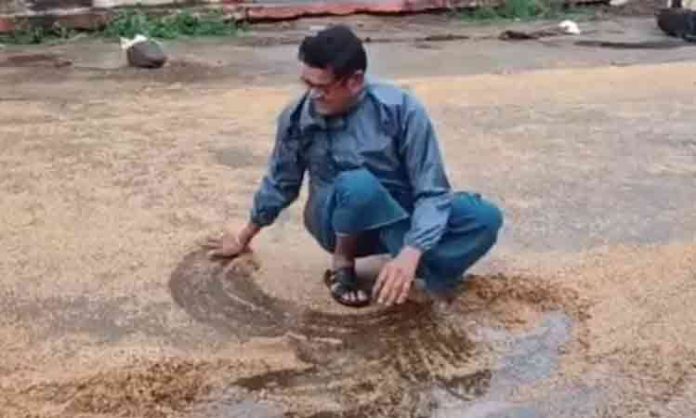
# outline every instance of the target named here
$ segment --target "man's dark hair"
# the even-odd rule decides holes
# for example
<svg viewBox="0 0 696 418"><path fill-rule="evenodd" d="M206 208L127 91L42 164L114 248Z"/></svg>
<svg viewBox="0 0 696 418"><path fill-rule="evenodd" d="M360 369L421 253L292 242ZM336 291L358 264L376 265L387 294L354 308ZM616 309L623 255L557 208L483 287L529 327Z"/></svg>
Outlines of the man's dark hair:
<svg viewBox="0 0 696 418"><path fill-rule="evenodd" d="M348 26L342 25L336 25L319 31L316 35L306 37L300 46L298 56L300 60L310 67L325 69L331 69L337 78L347 77L358 71L365 71L367 66L367 57L362 42Z"/></svg>

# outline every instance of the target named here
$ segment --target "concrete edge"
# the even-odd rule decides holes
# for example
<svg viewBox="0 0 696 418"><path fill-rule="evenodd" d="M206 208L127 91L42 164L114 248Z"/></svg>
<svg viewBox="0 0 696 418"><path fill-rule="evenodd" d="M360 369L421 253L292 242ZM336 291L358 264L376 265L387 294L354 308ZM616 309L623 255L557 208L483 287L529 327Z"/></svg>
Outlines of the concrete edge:
<svg viewBox="0 0 696 418"><path fill-rule="evenodd" d="M372 3L352 2L333 3L329 2L317 2L301 4L265 4L253 3L249 4L239 3L228 5L225 8L235 13L239 13L243 19L251 22L260 21L287 20L310 16L342 16L360 13L371 14L395 14L450 10L468 7L475 7L479 2L472 0L391 0Z"/></svg>
<svg viewBox="0 0 696 418"><path fill-rule="evenodd" d="M221 4L211 4L206 7L220 7L236 19L252 23L256 22L288 20L312 16L343 16L360 13L369 14L401 14L442 11L477 7L482 4L491 4L488 0L389 0L372 3L367 3L354 1L335 3L325 1L299 4L277 3L262 4L258 3L242 3L232 0L228 0ZM32 12L9 15L0 15L0 33L8 33L27 23L46 28L58 24L63 27L80 30L96 30L106 25L113 17L117 9L93 8L81 8L77 9L54 9L39 13ZM566 0L578 4L604 3L609 0Z"/></svg>
<svg viewBox="0 0 696 418"><path fill-rule="evenodd" d="M450 10L468 7L474 7L481 2L477 0L388 0L370 3L356 1L336 2L323 1L297 4L279 3L244 3L234 0L226 0L221 3L210 4L206 7L220 7L236 19L252 23L256 22L288 20L311 16L343 16L360 13L371 14L395 14ZM79 9L52 9L39 14L31 12L8 15L0 15L0 33L12 32L21 24L28 22L33 25L48 27L57 23L64 27L73 29L92 30L100 28L110 20L117 9L91 8Z"/></svg>

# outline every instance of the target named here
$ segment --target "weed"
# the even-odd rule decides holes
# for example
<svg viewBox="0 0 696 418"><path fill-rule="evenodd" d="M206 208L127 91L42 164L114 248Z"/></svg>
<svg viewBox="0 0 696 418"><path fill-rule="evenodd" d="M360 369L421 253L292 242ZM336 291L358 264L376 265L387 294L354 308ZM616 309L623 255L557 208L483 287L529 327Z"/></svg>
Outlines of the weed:
<svg viewBox="0 0 696 418"><path fill-rule="evenodd" d="M17 29L7 34L0 34L0 43L10 44L25 45L48 43L59 43L75 36L75 31L57 24L47 28L40 26L33 26L29 21L20 23Z"/></svg>
<svg viewBox="0 0 696 418"><path fill-rule="evenodd" d="M183 36L191 37L202 36L232 36L238 34L243 28L234 21L228 18L222 10L210 10L199 12L193 12L185 10L164 14L149 13L140 8L130 8L118 11L115 16L104 28L94 33L111 38L125 37L131 38L138 34L153 38L166 39L173 39ZM58 43L75 36L75 31L56 24L48 28L33 25L27 21L19 24L16 30L8 34L0 34L0 43L13 44L24 44Z"/></svg>
<svg viewBox="0 0 696 418"><path fill-rule="evenodd" d="M461 13L460 17L467 21L477 21L514 20L551 19L574 16L583 16L579 11L568 6L567 2L560 0L504 0L503 3L496 7L489 5L482 5L472 10L468 10Z"/></svg>
<svg viewBox="0 0 696 418"><path fill-rule="evenodd" d="M222 11L216 10L195 13L185 10L158 16L146 13L140 9L128 9L119 12L115 18L104 29L103 34L108 37L126 37L131 38L138 34L142 34L149 37L164 39L173 39L182 36L227 36L237 34L239 28L235 22L228 19Z"/></svg>

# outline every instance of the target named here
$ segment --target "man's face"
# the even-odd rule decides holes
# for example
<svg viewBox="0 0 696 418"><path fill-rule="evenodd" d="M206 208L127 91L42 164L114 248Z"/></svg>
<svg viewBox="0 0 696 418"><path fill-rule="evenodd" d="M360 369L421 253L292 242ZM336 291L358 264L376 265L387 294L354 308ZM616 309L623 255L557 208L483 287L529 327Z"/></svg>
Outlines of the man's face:
<svg viewBox="0 0 696 418"><path fill-rule="evenodd" d="M350 76L343 78L336 78L332 70L312 67L302 64L301 78L308 89L316 111L323 116L333 116L340 115L346 112L355 101L359 95L363 87L364 77L362 72L357 72Z"/></svg>

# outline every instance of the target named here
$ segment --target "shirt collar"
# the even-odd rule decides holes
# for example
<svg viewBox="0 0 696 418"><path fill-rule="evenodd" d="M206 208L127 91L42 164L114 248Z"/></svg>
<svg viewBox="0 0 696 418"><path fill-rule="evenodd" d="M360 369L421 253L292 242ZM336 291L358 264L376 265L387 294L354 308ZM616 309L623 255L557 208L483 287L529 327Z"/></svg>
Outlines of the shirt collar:
<svg viewBox="0 0 696 418"><path fill-rule="evenodd" d="M317 113L314 109L313 103L308 94L306 94L305 99L302 104L299 121L300 123L300 128L303 132L308 130L317 128L321 130L334 129L339 129L345 126L345 117L343 116L327 118ZM348 112L349 113L359 106L363 101L367 94L368 85L366 84L357 99Z"/></svg>

